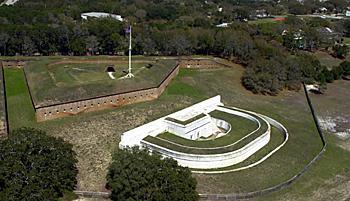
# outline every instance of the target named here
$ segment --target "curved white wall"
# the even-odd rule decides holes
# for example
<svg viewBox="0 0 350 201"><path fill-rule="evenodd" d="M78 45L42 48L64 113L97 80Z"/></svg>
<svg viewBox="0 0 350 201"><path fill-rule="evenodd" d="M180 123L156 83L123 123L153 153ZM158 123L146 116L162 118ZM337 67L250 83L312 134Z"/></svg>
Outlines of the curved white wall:
<svg viewBox="0 0 350 201"><path fill-rule="evenodd" d="M142 146L143 146L160 153L166 157L170 157L178 161L180 165L192 168L199 169L205 169L220 168L230 166L239 163L243 161L252 155L263 147L269 142L270 138L271 129L272 128L268 127L267 131L263 134L243 147L239 149L234 151L221 154L202 155L198 154L191 154L183 153L175 151L144 141L141 142Z"/></svg>
<svg viewBox="0 0 350 201"><path fill-rule="evenodd" d="M281 145L255 164L255 165L260 163L271 155L285 144L288 139L288 132L280 123L268 117L249 111L233 107L231 108L221 107L222 105L219 95L215 97L207 100L185 109L144 125L124 133L121 141L119 145L121 149L134 146L146 147L161 154L165 157L170 157L178 161L180 165L196 169L210 169L228 167L239 163L245 160L269 143L271 132L271 124L279 129L286 134L286 138L282 145ZM193 148L198 149L211 149L226 148L234 145L262 129L262 123L267 125L266 129L262 134L239 149L220 154L191 154L175 151L143 140L146 136L151 136L155 137L167 129L164 123L164 118L171 116L183 115L189 112L204 113L208 113L215 110L220 111L245 118L258 123L258 128L232 144L221 147L205 148ZM231 125L223 120L212 118L214 123L224 128L229 130L231 129ZM181 146L173 142L168 142Z"/></svg>

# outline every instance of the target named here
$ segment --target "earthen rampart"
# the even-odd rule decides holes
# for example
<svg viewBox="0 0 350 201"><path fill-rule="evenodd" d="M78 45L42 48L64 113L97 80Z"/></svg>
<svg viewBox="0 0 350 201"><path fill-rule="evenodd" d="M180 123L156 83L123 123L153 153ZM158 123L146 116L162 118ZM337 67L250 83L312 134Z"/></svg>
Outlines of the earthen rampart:
<svg viewBox="0 0 350 201"><path fill-rule="evenodd" d="M35 108L37 121L44 121L78 114L86 112L90 112L110 108L119 107L125 105L141 102L153 100L159 97L163 92L169 84L173 78L175 78L179 71L179 65L177 65L165 78L157 87L122 93L99 97L83 100L78 101L70 102L48 106Z"/></svg>

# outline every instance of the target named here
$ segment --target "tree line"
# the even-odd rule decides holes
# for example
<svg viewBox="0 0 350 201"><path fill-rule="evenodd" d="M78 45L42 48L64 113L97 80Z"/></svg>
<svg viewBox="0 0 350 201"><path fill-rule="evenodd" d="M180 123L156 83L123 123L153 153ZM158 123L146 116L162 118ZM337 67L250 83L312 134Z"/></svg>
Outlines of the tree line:
<svg viewBox="0 0 350 201"><path fill-rule="evenodd" d="M288 16L284 22L250 24L244 21L251 18L256 10L262 10L270 14L278 14L288 11L290 2L264 2L229 0L204 2L195 0L183 2L179 0L171 1L146 1L142 0L126 1L117 1L105 0L97 2L88 0L83 2L63 0L61 1L29 0L7 7L0 7L0 55L7 55L87 55L125 55L128 45L128 37L125 33L125 29L129 24L133 24L133 54L146 55L190 55L194 54L219 56L242 64L247 67L242 82L244 86L255 93L275 95L284 88L295 90L300 89L300 81L325 83L322 77L326 77L324 68L310 52L323 49L336 57L345 58L349 49L343 42L343 36L350 36L350 20L333 21L319 18L301 18L294 16ZM81 20L80 13L88 11L104 11L122 15L128 22L120 22L110 18ZM230 22L229 27L219 28L214 25L224 22ZM338 7L338 1L328 1L333 3Z"/></svg>

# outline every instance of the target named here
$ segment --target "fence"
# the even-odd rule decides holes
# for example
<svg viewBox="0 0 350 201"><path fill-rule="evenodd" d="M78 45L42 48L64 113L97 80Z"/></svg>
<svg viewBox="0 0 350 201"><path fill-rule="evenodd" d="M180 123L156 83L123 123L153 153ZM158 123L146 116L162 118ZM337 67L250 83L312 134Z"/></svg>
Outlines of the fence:
<svg viewBox="0 0 350 201"><path fill-rule="evenodd" d="M290 186L299 178L304 175L307 170L317 161L319 160L326 150L327 146L327 142L324 137L322 130L321 130L317 116L306 88L305 84L303 83L304 92L314 120L314 122L316 125L318 133L321 139L323 145L321 150L302 170L298 173L289 179L281 183L271 187L256 191L244 193L217 194L199 194L201 200L222 201L229 200L233 201L234 200L238 200L249 199L261 196L284 189ZM107 198L111 193L101 192L93 192L75 191L76 194L85 197L92 197Z"/></svg>
<svg viewBox="0 0 350 201"><path fill-rule="evenodd" d="M209 200L213 201L220 200L237 200L248 199L261 196L264 195L284 189L288 187L292 184L306 172L310 167L312 165L318 160L320 159L320 158L326 150L327 144L322 131L320 127L318 119L312 104L311 100L307 91L306 88L305 84L303 83L304 92L313 117L315 123L317 128L318 133L320 136L323 146L321 150L303 169L298 173L286 181L271 187L257 191L250 192L244 193L219 194L200 194L200 198L203 200Z"/></svg>

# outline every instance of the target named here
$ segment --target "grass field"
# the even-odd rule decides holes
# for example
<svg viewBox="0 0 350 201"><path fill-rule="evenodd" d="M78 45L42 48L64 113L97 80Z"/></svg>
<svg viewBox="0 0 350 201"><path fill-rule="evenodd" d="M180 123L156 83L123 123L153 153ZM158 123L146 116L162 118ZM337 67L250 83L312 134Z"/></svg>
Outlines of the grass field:
<svg viewBox="0 0 350 201"><path fill-rule="evenodd" d="M99 191L104 190L106 172L111 159L111 153L117 149L121 134L130 129L193 104L201 100L221 93L224 104L258 112L271 117L285 125L291 135L287 144L270 158L256 167L244 171L219 175L195 175L198 181L197 192L202 193L221 193L250 191L268 187L276 184L290 177L302 169L320 150L322 146L305 99L303 92L283 92L275 97L255 95L243 88L240 80L244 69L238 65L235 67L209 70L201 69L196 70L182 69L179 75L159 99L154 101L131 105L117 109L94 112L40 123L34 122L34 115L24 78L23 71L6 69L5 73L10 122L10 128L16 128L26 126L36 127L47 131L50 135L60 137L73 144L73 148L77 152L79 173L78 178L79 182L78 189L85 190ZM350 162L349 151L340 145L344 142L331 135L327 135L329 146L324 156L299 180L292 187L255 200L345 200L350 197L348 193L350 177L349 166ZM313 97L323 115L332 109L340 114L349 114L350 103L348 93L350 86L350 82L332 83L329 88L336 92L335 95L330 95ZM345 95L336 96L343 91Z"/></svg>
<svg viewBox="0 0 350 201"><path fill-rule="evenodd" d="M271 23L276 23L281 21L277 20L276 21L276 17L277 19L281 18L285 18L288 17L284 15L282 16L276 16L272 18L268 18L253 20L247 22L250 24L256 24Z"/></svg>
<svg viewBox="0 0 350 201"><path fill-rule="evenodd" d="M47 58L37 61L31 61L26 65L25 70L29 86L35 106L37 107L84 99L130 91L138 90L146 88L157 87L161 82L174 68L176 64L176 60L148 59L135 59L132 66L133 72L136 76L132 79L122 79L128 69L128 61L122 58L106 59L77 59ZM115 71L114 75L117 79L111 79L105 71L108 65L115 65Z"/></svg>
<svg viewBox="0 0 350 201"><path fill-rule="evenodd" d="M242 162L234 165L222 168L207 170L205 171L214 171L229 170L236 169L238 168L247 166L254 163L258 161L262 158L268 154L276 148L281 144L282 144L285 138L284 139L284 134L280 132L277 128L273 127L271 129L271 135L269 143L265 146L259 150L254 154ZM201 170L199 169L192 169L195 170Z"/></svg>
<svg viewBox="0 0 350 201"><path fill-rule="evenodd" d="M339 65L343 60L341 59L336 58L332 56L325 52L317 51L319 52L315 52L314 54L319 60L321 64L326 66L328 69L332 69L334 67Z"/></svg>

